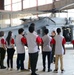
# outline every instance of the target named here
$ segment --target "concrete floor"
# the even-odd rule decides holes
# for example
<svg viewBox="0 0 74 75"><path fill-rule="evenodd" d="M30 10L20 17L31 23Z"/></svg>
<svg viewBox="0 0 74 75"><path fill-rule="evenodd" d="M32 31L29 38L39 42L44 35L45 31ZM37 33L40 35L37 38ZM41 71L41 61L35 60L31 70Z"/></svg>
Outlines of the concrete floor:
<svg viewBox="0 0 74 75"><path fill-rule="evenodd" d="M52 71L51 72L47 72L46 70L46 72L42 72L42 58L41 53L40 51L37 65L38 71L36 72L40 75L74 75L74 50L72 49L67 49L66 54L65 56L64 54L64 66L65 72L63 73L61 73L59 69L58 73L53 73L54 67L54 63L51 64L51 67ZM0 75L30 75L31 72L30 71L26 71L22 72L16 70L16 54L15 52L14 59L14 69L12 71L4 69L0 69ZM26 55L24 63L25 64L25 68L29 67L28 66L28 52L26 49ZM7 66L6 62L7 58L7 56L4 61L4 65ZM60 64L59 63L59 65L60 65ZM60 67L59 66L59 68L60 68Z"/></svg>

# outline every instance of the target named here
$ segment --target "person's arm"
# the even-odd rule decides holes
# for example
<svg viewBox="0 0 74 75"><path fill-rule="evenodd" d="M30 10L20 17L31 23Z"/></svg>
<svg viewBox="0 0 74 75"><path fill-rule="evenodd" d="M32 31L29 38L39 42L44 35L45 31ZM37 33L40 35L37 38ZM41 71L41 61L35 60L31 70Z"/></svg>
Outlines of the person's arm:
<svg viewBox="0 0 74 75"><path fill-rule="evenodd" d="M66 42L65 38L63 38L62 44L64 51L64 55L66 52L66 50L64 45Z"/></svg>
<svg viewBox="0 0 74 75"><path fill-rule="evenodd" d="M13 37L11 40L12 47L14 48L14 44L15 44Z"/></svg>
<svg viewBox="0 0 74 75"><path fill-rule="evenodd" d="M50 42L50 46L53 47L53 37Z"/></svg>
<svg viewBox="0 0 74 75"><path fill-rule="evenodd" d="M54 38L53 37L50 43L52 47L52 50L56 51L55 50L55 45L56 43Z"/></svg>
<svg viewBox="0 0 74 75"><path fill-rule="evenodd" d="M64 55L66 51L64 44L62 45L64 50Z"/></svg>
<svg viewBox="0 0 74 75"><path fill-rule="evenodd" d="M37 35L36 42L38 46L38 50L39 48L39 47L42 43L42 39L38 36Z"/></svg>
<svg viewBox="0 0 74 75"><path fill-rule="evenodd" d="M43 41L42 39L41 48L43 52Z"/></svg>
<svg viewBox="0 0 74 75"><path fill-rule="evenodd" d="M26 45L27 43L27 41L25 37L22 37L21 40L22 43Z"/></svg>
<svg viewBox="0 0 74 75"><path fill-rule="evenodd" d="M38 45L41 45L42 41L42 39L38 36L37 35L36 41Z"/></svg>
<svg viewBox="0 0 74 75"><path fill-rule="evenodd" d="M6 46L6 41L3 39L1 39L1 43L4 49L6 50L5 44Z"/></svg>

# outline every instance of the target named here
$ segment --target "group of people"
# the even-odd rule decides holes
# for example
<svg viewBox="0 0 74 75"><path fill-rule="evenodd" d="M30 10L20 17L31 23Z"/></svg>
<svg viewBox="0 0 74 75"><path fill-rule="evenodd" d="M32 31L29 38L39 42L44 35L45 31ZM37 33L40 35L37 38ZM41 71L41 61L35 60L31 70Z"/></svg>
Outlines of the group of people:
<svg viewBox="0 0 74 75"><path fill-rule="evenodd" d="M54 30L52 33L52 36L49 36L49 30L46 28L44 31L44 35L41 39L40 35L39 37L35 31L35 24L33 23L32 22L28 29L29 32L28 32L26 36L22 36L24 35L24 29L22 28L21 27L18 31L18 35L16 37L15 42L12 36L12 32L10 31L9 30L8 35L6 39L4 39L4 32L2 31L0 31L0 68L2 69L6 68L3 64L4 59L6 50L7 52L7 69L9 69L9 67L12 71L13 67L13 57L15 50L14 46L15 46L16 43L17 58L16 65L17 63L17 70L22 70L20 71L28 70L24 68L25 53L25 49L24 46L27 46L28 47L29 61L29 66L30 64L29 68L31 69L31 75L39 75L36 72L36 68L38 57L39 50L39 46L41 46L42 53L43 67L43 71L46 71L46 57L47 55L48 65L48 72L52 71L51 67L51 63L54 61L53 57L54 59L54 54L55 56L55 67L54 72L58 72L58 60L60 59L61 66L60 69L62 73L64 71L63 62L63 54L65 54L65 48L64 44L66 43L65 38L59 33L61 33L61 29L59 28L57 28L56 33L57 31L57 35Z"/></svg>
<svg viewBox="0 0 74 75"><path fill-rule="evenodd" d="M14 44L14 40L12 36L12 32L10 31L9 30L8 35L6 39L4 37L4 32L2 31L0 31L0 67L1 69L5 69L6 67L4 65L4 61L6 50L7 52L7 68L11 67L12 70L13 66L13 56L15 51L14 46L15 42Z"/></svg>

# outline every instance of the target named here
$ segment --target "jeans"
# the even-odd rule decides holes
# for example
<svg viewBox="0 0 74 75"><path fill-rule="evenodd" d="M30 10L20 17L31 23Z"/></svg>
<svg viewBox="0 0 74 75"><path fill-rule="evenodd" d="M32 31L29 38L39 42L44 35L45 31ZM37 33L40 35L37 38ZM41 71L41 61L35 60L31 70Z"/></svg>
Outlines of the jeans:
<svg viewBox="0 0 74 75"><path fill-rule="evenodd" d="M24 69L24 63L25 57L25 53L21 53L23 54L17 54L17 69L25 70Z"/></svg>
<svg viewBox="0 0 74 75"><path fill-rule="evenodd" d="M4 61L6 50L2 48L0 48L0 67L3 67L4 65L3 61L4 63Z"/></svg>
<svg viewBox="0 0 74 75"><path fill-rule="evenodd" d="M35 75L36 68L38 57L38 52L34 53L29 53L30 62L32 74L30 75Z"/></svg>
<svg viewBox="0 0 74 75"><path fill-rule="evenodd" d="M50 69L51 59L51 51L49 52L42 52L42 56L43 62L43 69L47 68L46 67L46 62L45 64L46 60L46 56L47 56L48 64L48 69Z"/></svg>
<svg viewBox="0 0 74 75"><path fill-rule="evenodd" d="M13 57L15 50L12 48L7 48L7 65L9 69L9 63L12 69L13 67Z"/></svg>

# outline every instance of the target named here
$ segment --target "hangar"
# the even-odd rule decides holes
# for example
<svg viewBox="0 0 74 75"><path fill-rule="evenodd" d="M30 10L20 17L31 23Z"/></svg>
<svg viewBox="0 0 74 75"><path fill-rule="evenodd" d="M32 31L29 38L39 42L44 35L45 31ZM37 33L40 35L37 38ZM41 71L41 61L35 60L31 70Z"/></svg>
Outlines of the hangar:
<svg viewBox="0 0 74 75"><path fill-rule="evenodd" d="M24 27L24 30L26 28L27 29L27 27L29 27L30 24L30 22L35 22L35 23L37 25L36 27L38 28L37 33L40 35L41 34L44 35L42 34L42 30L44 29L44 27L47 27L49 30L54 29L55 26L55 29L56 29L56 26L59 27L59 26L57 26L57 25L61 25L62 28L63 29L63 35L67 35L67 33L69 33L69 32L67 32L67 30L70 30L70 37L68 38L68 36L67 37L65 36L65 38L68 38L66 41L70 41L70 42L74 39L74 33L73 32L74 32L73 25L74 25L74 19L73 19L74 9L73 8L74 8L74 0L0 0L0 31L5 31L6 33L7 31L12 30L14 33L17 34L16 30L21 27ZM74 56L73 54L73 48L72 47L74 46L72 44L68 44L64 46L68 48L66 48L67 51L66 51L66 55L64 56L64 67L65 67L65 72L64 73L62 73L62 75L67 75L67 74L73 75L74 74L74 67L73 67L74 66L74 60L73 59L74 58L73 56ZM7 68L6 69L0 69L0 73L1 75L16 75L17 74L17 75L21 75L21 74L24 75L25 74L25 75L30 75L30 73L31 71L23 71L23 72L19 71L16 70L16 58L17 58L17 52L15 52L13 60L14 60L13 70L12 71L11 70L7 70ZM46 75L57 75L58 74L58 75L61 75L61 73L59 69L58 73L53 73L53 70L54 70L54 64L53 63L51 64L52 71L51 72L47 72L47 69L46 69L46 72L44 72L42 71L43 68L42 68L42 55L41 55L41 47L40 46L39 59L38 59L38 63L37 63L38 65L37 65L38 70L37 72L39 75L45 75L46 74ZM26 58L25 58L25 62L24 63L26 68L27 68L27 65L28 65L28 48L25 48L26 49ZM4 64L7 67L7 54L6 53L5 60L4 60ZM40 21L40 25L38 25ZM44 24L42 28L42 24ZM0 53L0 57L1 57L1 53ZM50 24L53 26L50 26ZM41 27L41 29L39 29ZM71 64L70 66L69 64ZM64 32L67 32L67 33ZM47 60L46 63L47 63ZM22 21L22 20L24 20ZM51 23L49 24L49 23ZM58 24L56 25L56 24ZM41 29L43 29L41 30ZM61 21L60 20L61 20ZM41 26L40 26L41 25ZM51 27L51 28L50 28ZM15 31L14 30L15 30ZM15 32L16 32L16 33ZM51 33L51 32L50 32ZM0 58L1 59L1 58ZM1 62L1 61L0 61Z"/></svg>

